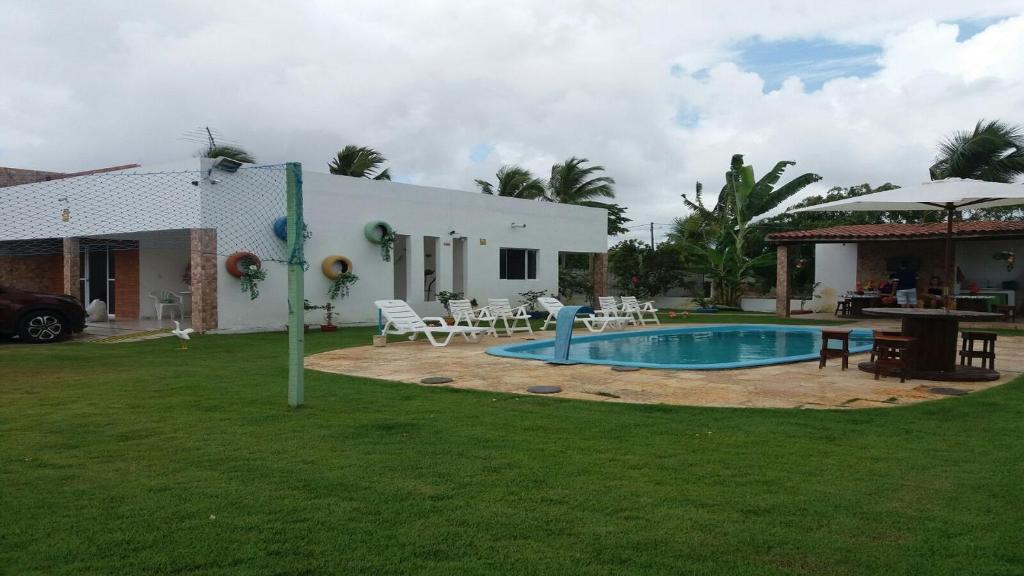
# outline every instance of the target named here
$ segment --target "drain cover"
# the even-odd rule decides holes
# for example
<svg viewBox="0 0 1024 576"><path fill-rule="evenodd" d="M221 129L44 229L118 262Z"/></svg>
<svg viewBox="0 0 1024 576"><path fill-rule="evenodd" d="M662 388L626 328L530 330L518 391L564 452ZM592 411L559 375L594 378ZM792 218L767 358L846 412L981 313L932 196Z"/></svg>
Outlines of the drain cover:
<svg viewBox="0 0 1024 576"><path fill-rule="evenodd" d="M962 389L946 387L934 387L929 389L929 391L935 394L954 396L963 396L968 394L968 391Z"/></svg>
<svg viewBox="0 0 1024 576"><path fill-rule="evenodd" d="M433 376L424 378L420 382L423 384L440 384L449 383L454 381L451 377L437 376Z"/></svg>
<svg viewBox="0 0 1024 576"><path fill-rule="evenodd" d="M612 371L623 372L639 371L641 368L634 366L612 366L611 369Z"/></svg>
<svg viewBox="0 0 1024 576"><path fill-rule="evenodd" d="M528 388L527 391L531 393L538 394L553 394L558 393L563 390L558 386L538 385L540 386L533 386Z"/></svg>

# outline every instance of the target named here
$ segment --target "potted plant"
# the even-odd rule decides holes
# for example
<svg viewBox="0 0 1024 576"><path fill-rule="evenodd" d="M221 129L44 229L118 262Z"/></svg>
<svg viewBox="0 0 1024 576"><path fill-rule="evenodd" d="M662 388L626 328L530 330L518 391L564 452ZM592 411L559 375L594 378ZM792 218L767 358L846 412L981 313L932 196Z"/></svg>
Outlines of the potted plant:
<svg viewBox="0 0 1024 576"><path fill-rule="evenodd" d="M716 313L720 311L711 299L703 296L696 296L692 299L697 302L698 306L694 311L701 313Z"/></svg>
<svg viewBox="0 0 1024 576"><path fill-rule="evenodd" d="M538 298L547 296L547 291L526 291L518 294L521 298L521 304L526 306L531 319L544 319L548 316L546 312L537 310Z"/></svg>
<svg viewBox="0 0 1024 576"><path fill-rule="evenodd" d="M324 317L325 323L320 326L321 332L333 332L337 331L337 326L333 324L334 310L334 305L330 302L327 303L319 307L319 308L324 310Z"/></svg>
<svg viewBox="0 0 1024 576"><path fill-rule="evenodd" d="M350 287L360 279L357 275L349 271L345 271L337 274L331 282L327 294L330 300L335 300L340 296L343 298L348 296L350 292Z"/></svg>
<svg viewBox="0 0 1024 576"><path fill-rule="evenodd" d="M253 262L243 261L241 266L242 272L240 279L241 289L243 293L249 293L251 301L256 299L259 295L258 283L266 279L268 273Z"/></svg>
<svg viewBox="0 0 1024 576"><path fill-rule="evenodd" d="M438 302L443 306L447 314L446 321L450 324L454 323L450 310L449 301L462 298L462 293L444 290L438 293L436 297Z"/></svg>
<svg viewBox="0 0 1024 576"><path fill-rule="evenodd" d="M815 282L810 288L810 293L802 293L798 298L800 302L800 309L795 311L791 311L791 314L808 314L813 313L813 310L805 310L804 306L807 300L814 298L815 299L820 298L820 295L814 293L816 289L820 286L821 282Z"/></svg>
<svg viewBox="0 0 1024 576"><path fill-rule="evenodd" d="M390 262L394 243L396 238L396 233L392 230L387 230L381 236L381 242L380 242L382 258L384 262Z"/></svg>

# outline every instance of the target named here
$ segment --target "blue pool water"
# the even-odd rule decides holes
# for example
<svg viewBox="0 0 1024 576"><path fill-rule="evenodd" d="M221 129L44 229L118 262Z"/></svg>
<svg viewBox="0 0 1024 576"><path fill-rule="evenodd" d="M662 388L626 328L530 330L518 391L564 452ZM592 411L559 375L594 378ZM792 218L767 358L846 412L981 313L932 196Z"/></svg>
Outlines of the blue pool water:
<svg viewBox="0 0 1024 576"><path fill-rule="evenodd" d="M583 363L675 369L729 369L804 361L818 358L821 344L821 332L820 328L760 325L731 325L708 327L688 327L574 336L569 356L572 361ZM554 339L493 347L486 351L493 355L538 360L549 360L553 357ZM851 330L850 349L852 353L870 351L872 338L871 330Z"/></svg>

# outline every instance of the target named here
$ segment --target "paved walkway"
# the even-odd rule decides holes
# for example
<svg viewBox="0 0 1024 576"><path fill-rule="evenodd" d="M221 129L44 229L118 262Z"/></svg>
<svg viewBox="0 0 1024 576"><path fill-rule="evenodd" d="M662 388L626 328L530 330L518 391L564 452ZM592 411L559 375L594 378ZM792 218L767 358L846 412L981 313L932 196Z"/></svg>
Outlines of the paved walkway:
<svg viewBox="0 0 1024 576"><path fill-rule="evenodd" d="M704 406L775 408L860 408L897 406L946 397L929 391L934 386L950 386L968 391L975 391L1005 383L1024 372L1024 338L999 336L996 368L1003 374L1000 380L982 383L941 383L913 379L901 384L898 378L885 378L875 381L872 375L856 370L856 363L867 359L865 354L851 356L851 369L841 372L838 360L832 360L824 370L818 370L816 361L737 370L706 371L646 370L618 373L607 366L587 365L557 366L535 361L489 356L484 351L487 347L521 341L519 336L512 338L485 338L481 343L469 343L457 336L447 348L434 348L424 341L390 343L385 347L375 348L371 346L341 349L311 356L306 359L306 367L314 370L413 383L430 376L446 376L454 379L447 386L527 395L527 388L536 385L557 385L563 390L557 397L603 401ZM898 322L872 320L843 326L898 329ZM537 339L553 338L553 331L538 332ZM697 326L680 324L662 327Z"/></svg>

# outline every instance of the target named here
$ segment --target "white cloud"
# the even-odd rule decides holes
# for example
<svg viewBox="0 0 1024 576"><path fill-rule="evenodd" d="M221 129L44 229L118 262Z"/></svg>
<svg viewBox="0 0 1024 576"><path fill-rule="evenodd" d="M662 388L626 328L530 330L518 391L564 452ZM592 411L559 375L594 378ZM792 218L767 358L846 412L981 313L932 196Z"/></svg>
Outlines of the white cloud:
<svg viewBox="0 0 1024 576"><path fill-rule="evenodd" d="M701 179L710 193L718 189L732 153L742 152L760 173L782 158L798 161L792 172L814 171L826 177L820 186L924 180L938 139L985 116L1024 123L1024 19L1019 2L888 2L865 9L863 3L757 2L721 9L702 3L527 2L507 3L428 2L404 3L361 2L294 4L187 1L170 6L130 2L80 3L0 0L1 67L5 72L0 98L0 165L69 171L132 161L153 163L191 155L197 145L178 139L185 130L208 124L247 146L263 161L299 160L317 171L346 142L375 146L391 159L392 171L407 181L471 189L473 178L488 178L504 162L518 162L545 176L551 164L574 154L604 165L618 181L620 199L637 221L666 222L683 211L679 197ZM736 45L758 34L764 41L806 39L881 45L880 70L867 78L835 78L811 93L794 77L765 95L762 78L737 66ZM958 44L956 26L940 22L1017 14ZM470 151L480 143L494 148L481 163L469 160ZM673 64L691 73L707 67L706 77L672 76ZM675 123L681 105L697 123L692 127Z"/></svg>

